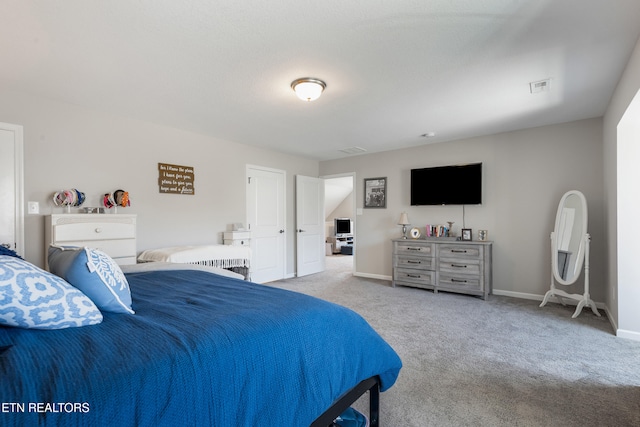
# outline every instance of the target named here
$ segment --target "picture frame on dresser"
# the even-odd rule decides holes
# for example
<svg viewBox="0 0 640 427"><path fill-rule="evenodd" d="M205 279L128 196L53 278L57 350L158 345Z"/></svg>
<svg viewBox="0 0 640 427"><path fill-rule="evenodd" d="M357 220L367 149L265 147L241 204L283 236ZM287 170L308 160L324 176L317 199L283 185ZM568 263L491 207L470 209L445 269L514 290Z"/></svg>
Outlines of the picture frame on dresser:
<svg viewBox="0 0 640 427"><path fill-rule="evenodd" d="M364 208L386 208L387 190L387 177L380 177L376 178L364 178Z"/></svg>
<svg viewBox="0 0 640 427"><path fill-rule="evenodd" d="M461 231L461 240L464 241L471 241L472 239L472 229L467 228L463 228Z"/></svg>

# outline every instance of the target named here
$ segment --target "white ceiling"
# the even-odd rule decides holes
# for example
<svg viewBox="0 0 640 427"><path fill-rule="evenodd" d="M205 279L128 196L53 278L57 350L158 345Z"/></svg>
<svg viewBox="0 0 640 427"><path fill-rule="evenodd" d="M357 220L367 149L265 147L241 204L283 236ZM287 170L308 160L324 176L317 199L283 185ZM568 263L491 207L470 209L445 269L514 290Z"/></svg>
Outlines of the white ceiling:
<svg viewBox="0 0 640 427"><path fill-rule="evenodd" d="M348 156L341 149L359 147L374 152L601 116L640 33L640 0L441 0L345 1L169 0L2 0L0 19L0 88L23 91L89 108L202 133L214 137L322 160ZM289 84L294 80L307 75L325 80L327 88L321 99L307 104L294 96ZM529 91L529 82L550 78L549 92L533 95ZM434 131L437 136L427 139L419 135Z"/></svg>

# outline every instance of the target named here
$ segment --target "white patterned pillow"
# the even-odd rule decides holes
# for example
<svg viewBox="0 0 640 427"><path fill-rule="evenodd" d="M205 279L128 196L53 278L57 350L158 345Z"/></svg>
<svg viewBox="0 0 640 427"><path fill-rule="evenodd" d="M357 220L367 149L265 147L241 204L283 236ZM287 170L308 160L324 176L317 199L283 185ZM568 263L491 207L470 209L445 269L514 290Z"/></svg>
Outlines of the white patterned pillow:
<svg viewBox="0 0 640 427"><path fill-rule="evenodd" d="M49 247L48 261L50 271L64 279L87 295L96 305L100 310L112 312L134 314L128 281L117 263L105 253L97 249L73 247L52 246Z"/></svg>
<svg viewBox="0 0 640 427"><path fill-rule="evenodd" d="M19 258L0 255L0 324L15 327L39 329L59 329L99 324L104 317L92 301L80 291L62 279L39 268Z"/></svg>

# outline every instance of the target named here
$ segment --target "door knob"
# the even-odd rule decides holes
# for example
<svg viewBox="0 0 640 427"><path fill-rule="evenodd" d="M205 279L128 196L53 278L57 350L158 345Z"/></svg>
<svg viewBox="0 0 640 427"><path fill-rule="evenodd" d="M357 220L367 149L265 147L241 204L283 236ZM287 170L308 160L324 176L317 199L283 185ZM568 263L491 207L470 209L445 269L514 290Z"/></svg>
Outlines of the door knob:
<svg viewBox="0 0 640 427"><path fill-rule="evenodd" d="M279 233L282 233L280 234L284 233L284 230L280 229L282 230L279 230Z"/></svg>

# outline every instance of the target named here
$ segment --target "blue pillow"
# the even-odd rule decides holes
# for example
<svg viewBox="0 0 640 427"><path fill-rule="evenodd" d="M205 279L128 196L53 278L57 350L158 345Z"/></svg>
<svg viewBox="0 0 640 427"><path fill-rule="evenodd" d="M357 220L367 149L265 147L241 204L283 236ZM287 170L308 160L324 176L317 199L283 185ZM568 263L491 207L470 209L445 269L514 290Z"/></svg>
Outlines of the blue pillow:
<svg viewBox="0 0 640 427"><path fill-rule="evenodd" d="M104 317L92 301L80 291L62 279L39 268L19 258L4 255L0 255L0 324L15 327L41 329L59 329L99 324Z"/></svg>
<svg viewBox="0 0 640 427"><path fill-rule="evenodd" d="M92 300L100 310L110 312L135 314L131 307L132 301L128 282L122 271L116 262L106 254L98 249L74 247L64 247L50 245L48 256L49 270L64 279L72 285L80 290Z"/></svg>
<svg viewBox="0 0 640 427"><path fill-rule="evenodd" d="M22 259L22 257L21 257L14 251L1 245L0 246L0 255L3 255L10 256Z"/></svg>

